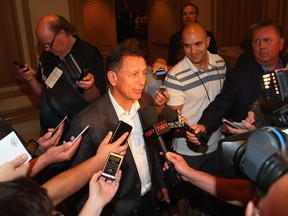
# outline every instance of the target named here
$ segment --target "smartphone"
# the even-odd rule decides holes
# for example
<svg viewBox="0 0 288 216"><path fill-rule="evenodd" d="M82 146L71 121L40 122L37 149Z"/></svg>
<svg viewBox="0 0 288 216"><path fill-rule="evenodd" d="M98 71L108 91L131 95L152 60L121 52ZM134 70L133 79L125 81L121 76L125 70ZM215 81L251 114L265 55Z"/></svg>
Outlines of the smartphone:
<svg viewBox="0 0 288 216"><path fill-rule="evenodd" d="M163 75L165 75L167 72L162 68L160 68L156 70L155 73L156 76Z"/></svg>
<svg viewBox="0 0 288 216"><path fill-rule="evenodd" d="M78 81L83 80L84 77L87 76L87 75L89 71L89 69L83 69L81 74L80 75L78 79Z"/></svg>
<svg viewBox="0 0 288 216"><path fill-rule="evenodd" d="M90 126L88 125L76 136L78 137L74 138L74 140L72 141L72 145L73 144L85 133Z"/></svg>
<svg viewBox="0 0 288 216"><path fill-rule="evenodd" d="M126 142L129 135L132 130L132 126L123 121L120 120L117 124L115 128L112 136L109 142L110 143L112 143L116 141L126 132L128 132L129 133L125 140L120 144L123 145L126 143Z"/></svg>
<svg viewBox="0 0 288 216"><path fill-rule="evenodd" d="M124 157L120 155L116 154L112 152L110 152L105 163L103 170L101 175L106 178L110 179L111 180L115 180L115 177L117 173L120 168Z"/></svg>
<svg viewBox="0 0 288 216"><path fill-rule="evenodd" d="M13 65L14 64L20 68L21 68L21 69L25 67L24 64L20 63L17 61L13 61Z"/></svg>
<svg viewBox="0 0 288 216"><path fill-rule="evenodd" d="M244 126L240 123L237 124L229 121L227 119L223 118L222 117L222 122L227 125L233 128L238 129L244 129ZM242 127L239 125L240 124L242 125Z"/></svg>
<svg viewBox="0 0 288 216"><path fill-rule="evenodd" d="M189 132L195 134L195 135L200 143L202 144L200 145L206 145L208 142L209 138L206 133L200 131L200 132L196 134L194 129L189 126L188 124L184 123L184 129Z"/></svg>
<svg viewBox="0 0 288 216"><path fill-rule="evenodd" d="M166 90L166 86L162 85L159 87L159 90L163 95Z"/></svg>
<svg viewBox="0 0 288 216"><path fill-rule="evenodd" d="M20 68L22 69L25 68L24 64L21 63L17 61L13 61L13 65L14 64ZM29 69L28 68L24 71L22 72L27 72Z"/></svg>
<svg viewBox="0 0 288 216"><path fill-rule="evenodd" d="M68 115L66 115L56 127L52 132L52 135L50 136L53 136L62 123L67 119Z"/></svg>

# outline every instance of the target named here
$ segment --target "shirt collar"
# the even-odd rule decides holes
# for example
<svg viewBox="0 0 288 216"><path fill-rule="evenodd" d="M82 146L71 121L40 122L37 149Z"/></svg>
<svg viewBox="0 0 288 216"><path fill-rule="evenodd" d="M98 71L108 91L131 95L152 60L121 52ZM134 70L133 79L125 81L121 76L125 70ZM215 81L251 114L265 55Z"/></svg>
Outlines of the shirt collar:
<svg viewBox="0 0 288 216"><path fill-rule="evenodd" d="M131 117L131 118L135 116L137 113L140 107L140 105L138 101L139 100L135 100L132 105L130 111L130 112L125 111L117 102L112 95L110 91L110 89L108 89L108 94L113 106L115 109L116 113L119 119L122 115L126 115Z"/></svg>
<svg viewBox="0 0 288 216"><path fill-rule="evenodd" d="M265 73L268 73L269 71L267 67L261 64L260 65L261 67ZM280 68L283 68L283 64L280 58L280 56L278 59Z"/></svg>

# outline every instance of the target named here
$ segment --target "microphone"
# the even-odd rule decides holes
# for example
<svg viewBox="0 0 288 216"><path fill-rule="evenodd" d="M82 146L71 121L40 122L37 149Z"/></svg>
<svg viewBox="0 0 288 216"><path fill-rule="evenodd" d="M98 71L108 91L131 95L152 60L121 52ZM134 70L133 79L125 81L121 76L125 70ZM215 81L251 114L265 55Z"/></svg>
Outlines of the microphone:
<svg viewBox="0 0 288 216"><path fill-rule="evenodd" d="M192 128L187 124L181 120L179 120L179 114L181 118L182 116L181 114L174 110L169 107L165 106L162 111L161 114L161 116L169 122L171 122L167 124L172 127L169 128L183 128L187 131L194 134L202 145L206 145L209 139L209 138L206 133L200 131L200 132L196 134L194 129Z"/></svg>
<svg viewBox="0 0 288 216"><path fill-rule="evenodd" d="M165 159L169 167L169 172L171 184L174 186L180 182L181 178L181 177L176 171L173 164L167 159L166 154L168 151L165 143L162 137L163 133L164 134L171 130L170 129L166 121L167 120L165 120L158 122L158 117L157 112L155 107L146 107L142 112L142 117L144 126L149 126L143 130L145 140L148 142L153 140L157 140L157 142L159 145L160 149L163 153Z"/></svg>

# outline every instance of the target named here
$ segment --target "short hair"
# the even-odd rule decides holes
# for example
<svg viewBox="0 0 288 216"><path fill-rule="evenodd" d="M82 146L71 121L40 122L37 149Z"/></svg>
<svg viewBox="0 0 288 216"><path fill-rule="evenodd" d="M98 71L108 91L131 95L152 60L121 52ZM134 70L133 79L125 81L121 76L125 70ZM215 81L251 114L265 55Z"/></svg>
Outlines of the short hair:
<svg viewBox="0 0 288 216"><path fill-rule="evenodd" d="M124 57L128 56L132 56L143 57L145 60L145 53L139 46L139 41L135 39L129 39L125 40L119 44L114 48L112 50L106 59L105 63L106 73L111 70L117 73L118 73L122 66L123 60Z"/></svg>
<svg viewBox="0 0 288 216"><path fill-rule="evenodd" d="M281 39L283 37L283 33L282 29L278 23L269 19L265 19L267 20L263 20L258 22L251 25L249 29L250 31L250 39L252 39L252 37L255 31L262 28L266 27L271 26L275 29L275 31Z"/></svg>
<svg viewBox="0 0 288 216"><path fill-rule="evenodd" d="M188 6L193 6L196 10L196 12L199 16L199 10L197 6L195 4L191 3L187 3L183 5L181 9L181 15L182 15L184 8Z"/></svg>
<svg viewBox="0 0 288 216"><path fill-rule="evenodd" d="M62 16L60 15L55 15L55 19L49 23L49 27L54 33L58 33L62 28L66 33L74 35L76 34L76 30L74 26Z"/></svg>
<svg viewBox="0 0 288 216"><path fill-rule="evenodd" d="M5 215L14 216L19 216L17 215L26 216L51 216L53 209L53 205L47 194L47 191L34 181L26 177L27 178L23 177L18 179L6 182L1 182L0 185L0 216L7 216Z"/></svg>

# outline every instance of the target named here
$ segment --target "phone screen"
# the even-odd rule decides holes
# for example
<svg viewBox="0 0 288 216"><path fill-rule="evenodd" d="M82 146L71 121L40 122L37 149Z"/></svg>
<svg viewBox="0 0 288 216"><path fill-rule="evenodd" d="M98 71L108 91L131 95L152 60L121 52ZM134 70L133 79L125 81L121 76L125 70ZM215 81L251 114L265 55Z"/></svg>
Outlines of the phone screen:
<svg viewBox="0 0 288 216"><path fill-rule="evenodd" d="M66 115L56 127L52 132L52 135L50 136L53 136L62 123L67 119L68 115Z"/></svg>
<svg viewBox="0 0 288 216"><path fill-rule="evenodd" d="M85 131L86 133L86 131L89 127L89 125L87 125L77 136L72 142L73 145L84 133Z"/></svg>
<svg viewBox="0 0 288 216"><path fill-rule="evenodd" d="M112 143L116 141L126 132L128 132L130 135L131 129L132 131L132 126L128 124L123 121L119 121L115 128L112 136L109 142L110 143ZM128 135L121 145L124 145L126 142L129 135Z"/></svg>

